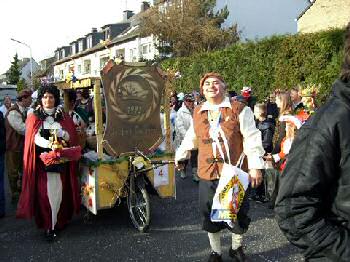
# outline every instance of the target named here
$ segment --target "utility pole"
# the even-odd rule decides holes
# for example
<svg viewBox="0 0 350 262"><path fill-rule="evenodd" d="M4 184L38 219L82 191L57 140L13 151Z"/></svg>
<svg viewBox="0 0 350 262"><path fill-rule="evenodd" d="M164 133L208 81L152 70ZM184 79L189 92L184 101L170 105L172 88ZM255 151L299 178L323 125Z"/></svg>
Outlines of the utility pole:
<svg viewBox="0 0 350 262"><path fill-rule="evenodd" d="M32 51L31 47L27 44L18 40L11 38L12 41L16 42L25 46L29 48L30 54L30 74L31 82L30 80L31 85L31 89L33 89L33 68L32 59L33 61L32 55Z"/></svg>

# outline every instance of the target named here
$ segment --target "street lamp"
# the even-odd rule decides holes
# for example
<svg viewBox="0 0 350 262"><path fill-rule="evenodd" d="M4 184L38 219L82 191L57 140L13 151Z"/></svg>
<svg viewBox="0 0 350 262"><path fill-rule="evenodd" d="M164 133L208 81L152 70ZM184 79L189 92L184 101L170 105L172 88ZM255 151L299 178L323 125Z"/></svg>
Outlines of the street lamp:
<svg viewBox="0 0 350 262"><path fill-rule="evenodd" d="M31 47L27 44L18 40L12 38L9 40L11 40L20 44L22 44L29 48L30 52L30 68L31 84L31 89L33 89L33 72L32 57L32 51Z"/></svg>

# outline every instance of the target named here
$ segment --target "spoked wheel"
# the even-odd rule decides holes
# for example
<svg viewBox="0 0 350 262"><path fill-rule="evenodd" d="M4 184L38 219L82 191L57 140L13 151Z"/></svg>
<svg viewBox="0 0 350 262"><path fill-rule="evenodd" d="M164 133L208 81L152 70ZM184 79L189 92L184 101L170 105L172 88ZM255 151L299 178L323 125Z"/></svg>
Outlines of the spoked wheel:
<svg viewBox="0 0 350 262"><path fill-rule="evenodd" d="M131 187L128 194L127 202L128 208L128 209L133 225L141 232L145 232L148 230L150 222L150 203L149 196L146 190L142 185L138 185L138 183L135 183L134 191Z"/></svg>

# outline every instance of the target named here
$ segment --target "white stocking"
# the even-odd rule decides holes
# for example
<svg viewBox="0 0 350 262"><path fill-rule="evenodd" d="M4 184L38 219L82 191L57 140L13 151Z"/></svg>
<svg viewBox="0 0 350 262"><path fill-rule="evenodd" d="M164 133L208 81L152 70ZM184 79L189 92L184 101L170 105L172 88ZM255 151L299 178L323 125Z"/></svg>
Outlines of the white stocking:
<svg viewBox="0 0 350 262"><path fill-rule="evenodd" d="M51 209L52 226L52 230L54 230L54 228L57 222L57 217L60 207L62 199L62 183L60 175L60 173L48 172L47 175L47 192L50 205Z"/></svg>
<svg viewBox="0 0 350 262"><path fill-rule="evenodd" d="M241 245L242 247L242 243L243 235L232 233L232 248L233 250L237 250Z"/></svg>
<svg viewBox="0 0 350 262"><path fill-rule="evenodd" d="M212 250L220 255L221 255L222 251L221 250L221 236L220 232L214 233L209 233L208 231L208 235L210 244Z"/></svg>

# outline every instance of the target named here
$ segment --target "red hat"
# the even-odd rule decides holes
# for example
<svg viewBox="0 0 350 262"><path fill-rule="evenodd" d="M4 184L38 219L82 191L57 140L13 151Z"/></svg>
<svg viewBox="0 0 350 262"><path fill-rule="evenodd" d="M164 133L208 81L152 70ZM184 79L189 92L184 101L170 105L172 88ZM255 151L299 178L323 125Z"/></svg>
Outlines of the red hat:
<svg viewBox="0 0 350 262"><path fill-rule="evenodd" d="M251 87L246 86L242 88L241 93L244 98L249 98L251 95Z"/></svg>

